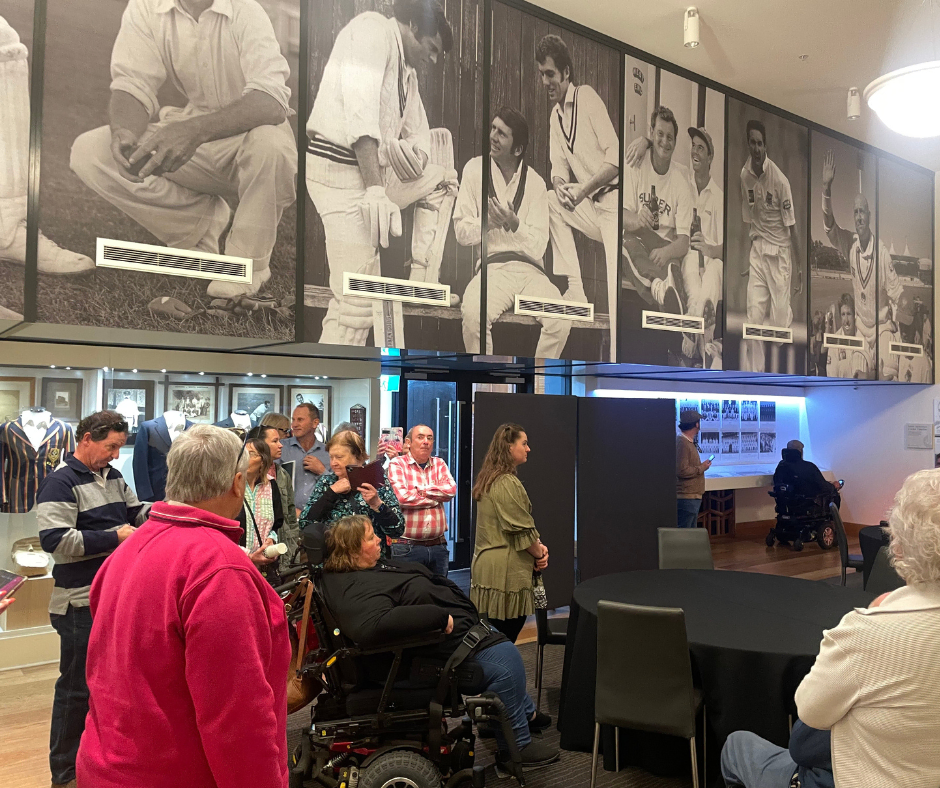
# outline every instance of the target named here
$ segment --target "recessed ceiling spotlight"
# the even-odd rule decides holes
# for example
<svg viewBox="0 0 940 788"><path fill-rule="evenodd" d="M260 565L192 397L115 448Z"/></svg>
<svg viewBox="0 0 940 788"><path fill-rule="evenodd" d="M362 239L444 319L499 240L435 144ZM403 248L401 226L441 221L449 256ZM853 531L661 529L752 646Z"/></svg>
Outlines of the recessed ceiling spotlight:
<svg viewBox="0 0 940 788"><path fill-rule="evenodd" d="M72 367L68 366L64 369L69 370L71 370L71 368Z"/></svg>
<svg viewBox="0 0 940 788"><path fill-rule="evenodd" d="M684 46L687 48L695 48L699 46L700 26L700 22L699 13L696 7L692 6L686 9L684 17Z"/></svg>
<svg viewBox="0 0 940 788"><path fill-rule="evenodd" d="M50 365L51 370L56 368L56 365Z"/></svg>
<svg viewBox="0 0 940 788"><path fill-rule="evenodd" d="M323 379L328 379L328 376L325 376L324 374Z"/></svg>
<svg viewBox="0 0 940 788"><path fill-rule="evenodd" d="M201 376L205 374L204 371L200 371L198 374Z"/></svg>
<svg viewBox="0 0 940 788"><path fill-rule="evenodd" d="M162 369L161 370L162 373L166 373L168 371L165 369L166 368Z"/></svg>
<svg viewBox="0 0 940 788"><path fill-rule="evenodd" d="M261 374L262 379L263 378L265 378L268 376L265 374Z"/></svg>
<svg viewBox="0 0 940 788"><path fill-rule="evenodd" d="M807 54L801 54L797 57L800 61L804 62L809 59L809 55Z"/></svg>
<svg viewBox="0 0 940 788"><path fill-rule="evenodd" d="M107 372L109 368L106 366L102 367L103 371Z"/></svg>
<svg viewBox="0 0 940 788"><path fill-rule="evenodd" d="M252 377L253 375L254 374L250 372L248 373L247 374L248 377Z"/></svg>
<svg viewBox="0 0 940 788"><path fill-rule="evenodd" d="M138 371L137 369L133 369L132 372L136 374Z"/></svg>

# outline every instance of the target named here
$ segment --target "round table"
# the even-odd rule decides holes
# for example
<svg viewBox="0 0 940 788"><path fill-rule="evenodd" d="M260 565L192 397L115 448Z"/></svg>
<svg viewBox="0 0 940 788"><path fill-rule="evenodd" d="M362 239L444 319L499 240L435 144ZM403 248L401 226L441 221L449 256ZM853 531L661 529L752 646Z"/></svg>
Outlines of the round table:
<svg viewBox="0 0 940 788"><path fill-rule="evenodd" d="M708 724L710 765L717 762L712 756L734 730L749 730L783 747L788 743L788 714L795 715L794 692L817 658L823 630L834 627L853 607L866 607L874 597L866 592L825 583L757 573L698 570L649 570L607 575L581 583L574 590L570 614L558 721L562 749L590 751L593 743L598 601L602 599L640 605L683 608L695 679L705 695ZM661 774L675 773L676 764L687 764L687 744L679 739L622 730L621 735L621 765L632 763ZM613 730L606 731L605 768L613 769Z"/></svg>
<svg viewBox="0 0 940 788"><path fill-rule="evenodd" d="M887 546L890 540L888 535L880 525L878 526L868 526L864 527L859 530L859 540L863 562L863 584L867 587L868 581L877 553L881 546Z"/></svg>

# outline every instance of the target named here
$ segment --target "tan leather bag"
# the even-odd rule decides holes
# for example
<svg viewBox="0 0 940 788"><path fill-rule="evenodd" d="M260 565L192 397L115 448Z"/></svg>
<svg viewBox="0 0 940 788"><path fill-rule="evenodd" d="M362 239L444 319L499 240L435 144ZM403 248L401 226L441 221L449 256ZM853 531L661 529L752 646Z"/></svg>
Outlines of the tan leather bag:
<svg viewBox="0 0 940 788"><path fill-rule="evenodd" d="M302 596L304 597L301 626L299 638L293 625L289 624L288 628L291 646L291 658L287 678L287 695L288 713L291 714L307 706L318 694L319 684L313 677L298 674L307 653L307 634L312 597L313 585L309 579L304 579L287 600L287 604L291 605Z"/></svg>

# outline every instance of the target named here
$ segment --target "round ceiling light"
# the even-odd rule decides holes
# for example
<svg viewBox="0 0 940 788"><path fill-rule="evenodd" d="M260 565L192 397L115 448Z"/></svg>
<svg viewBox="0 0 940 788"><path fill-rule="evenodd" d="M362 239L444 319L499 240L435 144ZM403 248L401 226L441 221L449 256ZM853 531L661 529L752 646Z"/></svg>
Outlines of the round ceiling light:
<svg viewBox="0 0 940 788"><path fill-rule="evenodd" d="M888 128L902 135L917 138L940 136L940 103L934 99L940 92L940 61L932 61L895 70L878 78L868 85L864 92L864 97L868 105Z"/></svg>

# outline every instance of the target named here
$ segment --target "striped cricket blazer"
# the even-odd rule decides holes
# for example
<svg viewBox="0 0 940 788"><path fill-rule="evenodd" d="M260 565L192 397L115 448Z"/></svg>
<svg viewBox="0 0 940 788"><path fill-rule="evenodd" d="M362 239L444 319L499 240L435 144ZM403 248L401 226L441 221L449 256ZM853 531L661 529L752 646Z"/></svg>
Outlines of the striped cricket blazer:
<svg viewBox="0 0 940 788"><path fill-rule="evenodd" d="M63 459L76 449L72 426L53 418L38 449L33 446L22 425L22 417L15 420L0 424L0 509L7 512L20 513L31 511L36 501L37 492L43 479L55 470Z"/></svg>

